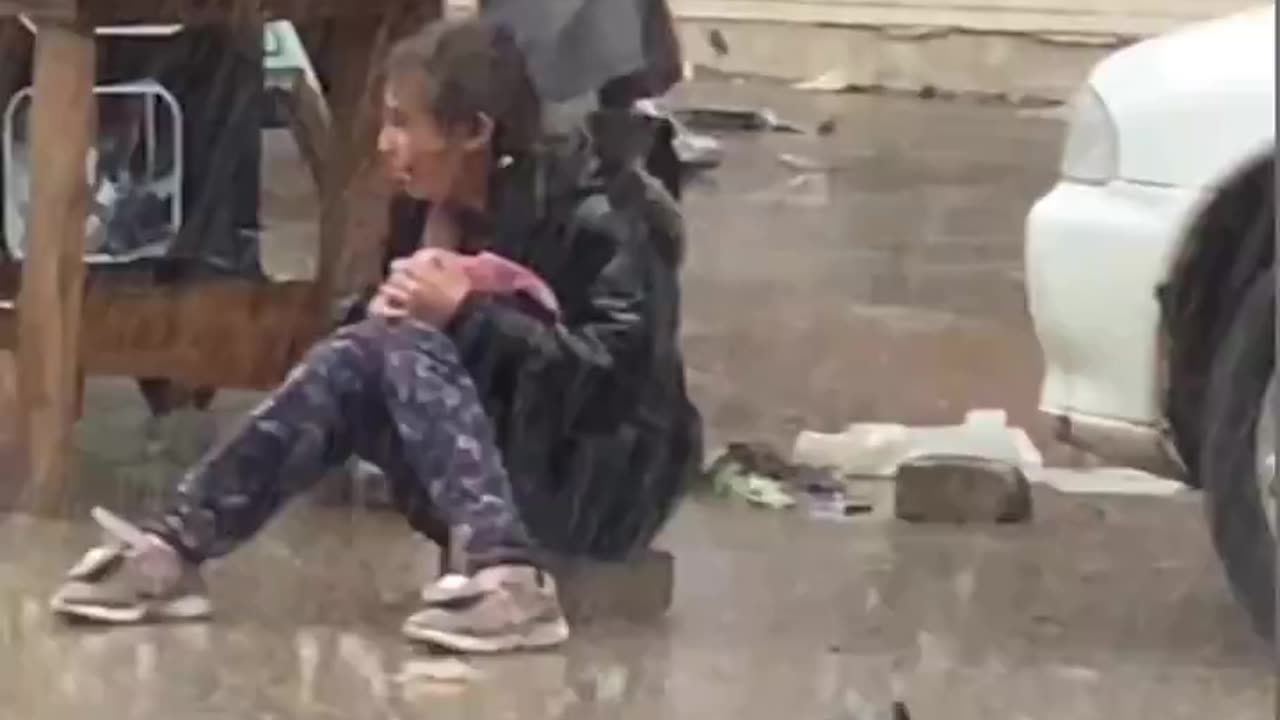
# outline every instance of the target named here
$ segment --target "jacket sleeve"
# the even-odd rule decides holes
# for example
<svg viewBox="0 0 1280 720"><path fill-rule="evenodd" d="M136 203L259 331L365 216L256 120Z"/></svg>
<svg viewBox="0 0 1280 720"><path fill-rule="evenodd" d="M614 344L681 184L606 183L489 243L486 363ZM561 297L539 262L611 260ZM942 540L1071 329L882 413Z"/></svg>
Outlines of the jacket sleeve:
<svg viewBox="0 0 1280 720"><path fill-rule="evenodd" d="M585 302L575 302L562 321L532 313L507 298L474 293L459 310L449 330L462 354L492 367L514 368L522 382L537 382L541 397L550 397L560 404L560 417L569 430L607 429L637 401L653 363L652 316L649 275L652 258L646 239L634 235L643 231L614 214L605 212L577 224L569 244L572 264L588 272L571 274L586 283Z"/></svg>

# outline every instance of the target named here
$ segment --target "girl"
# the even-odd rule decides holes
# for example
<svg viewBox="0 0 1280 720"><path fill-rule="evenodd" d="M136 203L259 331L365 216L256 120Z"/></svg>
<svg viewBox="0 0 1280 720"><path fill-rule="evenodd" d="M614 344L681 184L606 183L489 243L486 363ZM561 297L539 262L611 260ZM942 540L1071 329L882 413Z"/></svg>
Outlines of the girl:
<svg viewBox="0 0 1280 720"><path fill-rule="evenodd" d="M407 637L461 651L492 652L559 644L568 634L552 579L543 570L542 550L617 559L648 543L664 523L700 461L700 419L686 396L678 343L680 222L670 198L644 172L615 167L605 173L583 135L548 144L541 131L542 107L511 35L480 20L437 22L397 45L390 60L379 149L402 192L425 202L414 232L419 250L396 261L361 319L320 342L238 432L184 476L168 509L138 529L106 513L96 514L113 541L89 552L51 602L58 613L107 622L206 617L211 610L198 569L203 561L226 554L259 530L288 499L354 454L380 465L390 480L393 499L414 529L443 545L453 537L450 572L424 591L424 607L403 624Z"/></svg>

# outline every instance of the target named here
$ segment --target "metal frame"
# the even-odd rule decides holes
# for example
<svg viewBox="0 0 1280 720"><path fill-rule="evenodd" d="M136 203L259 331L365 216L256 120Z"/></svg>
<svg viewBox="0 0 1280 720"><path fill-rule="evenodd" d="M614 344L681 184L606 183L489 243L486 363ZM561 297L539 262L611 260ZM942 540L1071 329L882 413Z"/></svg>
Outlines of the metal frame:
<svg viewBox="0 0 1280 720"><path fill-rule="evenodd" d="M149 177L154 176L156 161L156 99L160 98L168 107L174 123L174 142L172 179L173 185L170 201L170 220L176 233L182 227L183 192L182 183L184 168L183 147L183 113L177 98L159 83L150 79L134 82L95 86L94 96L143 96L147 98L144 119L144 130L148 152L147 171ZM3 220L6 231L16 219L10 215L17 212L16 203L11 201L15 185L14 120L18 106L33 95L33 87L26 87L14 94L5 110L3 126L4 178L5 184ZM25 255L25 231L22 241L6 232L6 244L10 257L20 261ZM108 263L116 261L112 255L86 253L85 260L92 263ZM91 186L96 182L96 168L89 164L94 152L91 147L91 154L86 159L86 177Z"/></svg>

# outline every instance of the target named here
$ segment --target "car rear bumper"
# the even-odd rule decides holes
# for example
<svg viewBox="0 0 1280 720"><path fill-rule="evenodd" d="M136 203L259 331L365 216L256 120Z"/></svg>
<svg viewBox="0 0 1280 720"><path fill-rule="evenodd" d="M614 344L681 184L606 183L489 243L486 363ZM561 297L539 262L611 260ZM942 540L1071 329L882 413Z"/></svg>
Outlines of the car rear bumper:
<svg viewBox="0 0 1280 720"><path fill-rule="evenodd" d="M1053 437L1058 441L1083 450L1112 464L1136 469L1169 478L1185 479L1186 470L1177 451L1162 426L1144 425L1076 413L1056 414L1049 412L1046 418L1052 425Z"/></svg>
<svg viewBox="0 0 1280 720"><path fill-rule="evenodd" d="M1159 330L1160 314L1156 293L1203 198L1197 190L1116 182L1101 187L1062 181L1036 204L1028 216L1026 230L1026 282L1030 314L1046 363L1040 401L1041 411L1053 418L1063 439L1091 450L1109 460L1136 466L1164 465L1160 376Z"/></svg>

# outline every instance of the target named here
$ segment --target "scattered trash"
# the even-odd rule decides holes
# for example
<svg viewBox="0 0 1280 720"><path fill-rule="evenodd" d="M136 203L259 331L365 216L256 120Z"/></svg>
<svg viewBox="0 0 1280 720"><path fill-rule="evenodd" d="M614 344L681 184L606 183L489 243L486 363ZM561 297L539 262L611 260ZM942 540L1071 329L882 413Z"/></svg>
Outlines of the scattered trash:
<svg viewBox="0 0 1280 720"><path fill-rule="evenodd" d="M852 498L842 490L833 492L809 493L807 506L810 517L817 519L840 521L845 521L858 516L871 513L874 509L874 505L869 500Z"/></svg>
<svg viewBox="0 0 1280 720"><path fill-rule="evenodd" d="M793 465L784 459L781 454L767 444L758 442L736 442L728 444L723 454L712 465L713 469L720 464L734 463L747 472L754 473L781 480L789 477L794 471Z"/></svg>
<svg viewBox="0 0 1280 720"><path fill-rule="evenodd" d="M871 513L874 509L874 503L870 500L852 495L849 491L847 482L837 476L829 469L805 467L801 466L794 469L790 484L798 494L802 494L806 500L806 508L810 517L823 520L846 521L854 517Z"/></svg>
<svg viewBox="0 0 1280 720"><path fill-rule="evenodd" d="M715 137L694 133L681 123L672 118L675 129L673 145L677 158L684 167L696 170L710 169L719 166L723 160L724 154L722 145Z"/></svg>
<svg viewBox="0 0 1280 720"><path fill-rule="evenodd" d="M774 509L787 509L796 505L796 499L784 489L783 483L791 474L791 468L777 453L767 446L759 443L731 443L724 453L711 463L707 471L714 491L719 495L737 497L753 505Z"/></svg>
<svg viewBox="0 0 1280 720"><path fill-rule="evenodd" d="M854 85L843 68L833 68L827 71L807 80L795 83L791 86L796 90L823 92L840 92Z"/></svg>
<svg viewBox="0 0 1280 720"><path fill-rule="evenodd" d="M806 156L790 153L780 153L777 157L779 161L793 171L810 173L815 172L820 172L831 169L830 165L821 161Z"/></svg>
<svg viewBox="0 0 1280 720"><path fill-rule="evenodd" d="M681 165L690 170L703 170L716 167L722 162L724 154L723 148L719 140L711 136L694 132L661 102L653 99L646 99L636 102L636 109L640 112L669 122L673 130L672 142L677 158Z"/></svg>
<svg viewBox="0 0 1280 720"><path fill-rule="evenodd" d="M792 461L797 464L834 469L845 475L863 477L892 477L909 452L910 432L906 426L894 424L869 423L850 425L843 433L829 434L806 431L800 433L794 445Z"/></svg>
<svg viewBox="0 0 1280 720"><path fill-rule="evenodd" d="M829 469L796 465L787 462L769 446L759 443L732 443L707 469L713 490L719 495L737 497L753 505L774 509L788 509L801 504L809 516L818 519L844 521L873 512L875 503L851 492L847 482Z"/></svg>
<svg viewBox="0 0 1280 720"><path fill-rule="evenodd" d="M925 456L959 456L1000 460L1024 468L1042 466L1043 458L1023 428L1008 427L1005 411L976 409L968 413L963 424L947 426L908 426L897 424L874 423L852 424L842 432L830 434L804 431L796 438L791 460L798 465L833 468L843 475L857 477L894 477L900 466L910 458Z"/></svg>
<svg viewBox="0 0 1280 720"><path fill-rule="evenodd" d="M715 53L717 57L723 57L728 55L730 51L728 43L722 32L718 29L713 28L706 32L706 37L709 45Z"/></svg>
<svg viewBox="0 0 1280 720"><path fill-rule="evenodd" d="M732 469L726 469L714 477L715 487L719 493L738 497L751 504L772 509L788 509L796 504L796 499L782 489L782 485L779 481L759 475L739 471Z"/></svg>
<svg viewBox="0 0 1280 720"><path fill-rule="evenodd" d="M729 107L689 107L675 110L673 114L690 128L700 131L711 132L758 132L762 131L775 132L798 133L802 132L797 125L782 120L771 110L767 108L756 109Z"/></svg>

